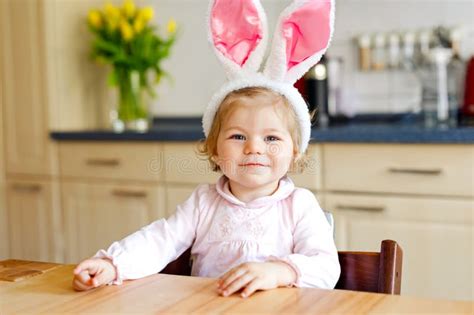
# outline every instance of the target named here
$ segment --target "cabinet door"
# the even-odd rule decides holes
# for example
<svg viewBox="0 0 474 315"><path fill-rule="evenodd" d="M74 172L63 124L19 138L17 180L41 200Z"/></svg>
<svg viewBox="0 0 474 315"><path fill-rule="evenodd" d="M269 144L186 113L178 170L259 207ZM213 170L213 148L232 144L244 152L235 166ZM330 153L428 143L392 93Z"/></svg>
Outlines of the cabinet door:
<svg viewBox="0 0 474 315"><path fill-rule="evenodd" d="M46 175L53 172L53 145L49 140L47 100L45 73L45 63L42 18L42 9L43 1L30 0L18 1L0 1L0 24L2 47L0 66L4 78L2 82L5 111L6 166L9 174L35 174Z"/></svg>
<svg viewBox="0 0 474 315"><path fill-rule="evenodd" d="M94 179L137 181L161 181L164 176L163 171L161 146L155 143L145 142L109 142L85 141L75 142L63 142L59 143L59 154L61 177L68 177Z"/></svg>
<svg viewBox="0 0 474 315"><path fill-rule="evenodd" d="M197 185L187 184L169 184L166 188L166 198L167 204L166 202L167 216L172 215L175 211L177 206L187 200L195 189Z"/></svg>
<svg viewBox="0 0 474 315"><path fill-rule="evenodd" d="M143 185L132 185L107 183L62 182L62 204L65 217L66 259L67 263L76 263L85 258L92 256L100 249L105 249L112 243L123 238L155 220L164 217L164 191L161 186Z"/></svg>
<svg viewBox="0 0 474 315"><path fill-rule="evenodd" d="M165 179L167 183L190 184L215 183L222 173L215 172L211 169L208 161L197 153L198 149L198 142L178 143L167 142L163 144L164 159Z"/></svg>
<svg viewBox="0 0 474 315"><path fill-rule="evenodd" d="M50 109L49 124L54 130L70 130L93 129L100 127L110 127L109 112L113 107L115 99L109 98L115 95L115 90L107 86L107 79L108 67L101 67L90 59L90 44L91 36L84 19L92 8L101 6L107 1L97 0L78 1L58 0L41 0L44 11L44 35L45 49L47 53L47 60L48 104Z"/></svg>
<svg viewBox="0 0 474 315"><path fill-rule="evenodd" d="M5 259L9 257L9 248L8 241L9 243L7 223L6 202L6 197L5 192L6 186L5 179L5 175L3 143L3 128L4 124L3 119L2 82L2 73L0 70L0 259ZM1 51L1 45L0 47L0 53Z"/></svg>
<svg viewBox="0 0 474 315"><path fill-rule="evenodd" d="M403 249L403 265L402 294L436 298L463 299L473 299L474 268L473 253L473 215L474 203L472 199L417 198L413 197L371 196L340 194L327 194L325 199L327 208L333 212L335 218L336 240L339 250L360 250L379 251L381 241L385 239L392 239L397 241Z"/></svg>
<svg viewBox="0 0 474 315"><path fill-rule="evenodd" d="M63 260L61 238L57 235L62 235L61 222L59 203L59 188L57 183L46 181L21 179L15 180L7 179L7 205L9 221L10 247L10 252L11 258L32 260L62 262Z"/></svg>
<svg viewBox="0 0 474 315"><path fill-rule="evenodd" d="M474 145L467 144L349 144L324 144L324 185L326 190L336 192L356 192L412 194L432 196L443 196L474 197Z"/></svg>

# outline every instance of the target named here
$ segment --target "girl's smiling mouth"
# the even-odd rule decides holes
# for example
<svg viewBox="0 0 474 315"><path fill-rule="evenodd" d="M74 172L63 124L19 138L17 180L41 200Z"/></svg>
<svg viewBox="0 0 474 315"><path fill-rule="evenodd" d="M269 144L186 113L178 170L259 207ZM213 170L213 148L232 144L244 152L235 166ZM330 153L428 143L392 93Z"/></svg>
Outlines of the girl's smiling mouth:
<svg viewBox="0 0 474 315"><path fill-rule="evenodd" d="M249 163L238 164L240 165L238 166L251 167L265 167L269 166L261 163L251 162Z"/></svg>

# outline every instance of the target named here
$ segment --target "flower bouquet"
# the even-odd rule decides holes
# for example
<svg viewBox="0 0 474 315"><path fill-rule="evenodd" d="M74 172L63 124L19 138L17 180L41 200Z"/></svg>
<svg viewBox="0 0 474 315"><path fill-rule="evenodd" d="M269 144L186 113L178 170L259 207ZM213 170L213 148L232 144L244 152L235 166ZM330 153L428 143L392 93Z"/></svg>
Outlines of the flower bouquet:
<svg viewBox="0 0 474 315"><path fill-rule="evenodd" d="M107 2L102 10L96 9L90 11L88 17L88 26L93 35L92 50L92 57L100 63L112 65L108 80L109 84L118 88L118 100L117 119L113 125L117 132L126 129L145 132L149 125L149 118L147 105L145 101L145 94L155 98L154 85L159 83L163 76L168 74L161 68L161 61L168 57L172 46L176 38L176 22L172 19L168 20L166 33L159 36L157 27L151 24L154 14L153 8L149 7L138 8L132 0L126 0L120 7Z"/></svg>

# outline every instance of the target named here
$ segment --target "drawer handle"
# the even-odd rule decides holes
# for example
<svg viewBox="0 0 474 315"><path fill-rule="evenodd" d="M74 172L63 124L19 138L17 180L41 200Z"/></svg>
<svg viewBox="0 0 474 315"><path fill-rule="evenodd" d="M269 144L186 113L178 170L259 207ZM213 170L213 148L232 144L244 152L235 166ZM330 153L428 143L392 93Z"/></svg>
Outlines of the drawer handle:
<svg viewBox="0 0 474 315"><path fill-rule="evenodd" d="M118 189L116 189L112 191L112 193L114 196L125 197L144 198L148 195L147 194L145 191L134 191Z"/></svg>
<svg viewBox="0 0 474 315"><path fill-rule="evenodd" d="M341 210L352 210L363 211L380 212L385 210L385 206L364 206L346 205L336 205L336 209Z"/></svg>
<svg viewBox="0 0 474 315"><path fill-rule="evenodd" d="M442 169L438 168L428 169L424 169L406 168L390 167L388 170L390 173L407 174L426 175L439 175L442 173Z"/></svg>
<svg viewBox="0 0 474 315"><path fill-rule="evenodd" d="M87 165L92 166L106 166L111 167L118 166L120 163L121 162L117 159L87 159L86 162Z"/></svg>
<svg viewBox="0 0 474 315"><path fill-rule="evenodd" d="M19 191L35 192L39 192L41 189L42 188L40 184L13 184L12 187L14 190Z"/></svg>

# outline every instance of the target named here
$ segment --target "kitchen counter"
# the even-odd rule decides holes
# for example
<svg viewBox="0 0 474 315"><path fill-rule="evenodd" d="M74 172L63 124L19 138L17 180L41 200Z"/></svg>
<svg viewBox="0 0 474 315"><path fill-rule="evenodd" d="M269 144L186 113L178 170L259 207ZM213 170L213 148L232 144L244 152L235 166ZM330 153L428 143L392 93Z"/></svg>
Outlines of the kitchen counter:
<svg viewBox="0 0 474 315"><path fill-rule="evenodd" d="M354 123L342 124L325 128L313 127L311 134L312 142L327 143L331 142L352 143L442 143L465 144L474 143L474 127L466 127L427 129L415 123L376 123L360 122ZM109 130L52 131L51 136L54 140L102 141L196 141L204 138L200 118L162 118L155 120L154 126L146 133L129 132L117 133Z"/></svg>

